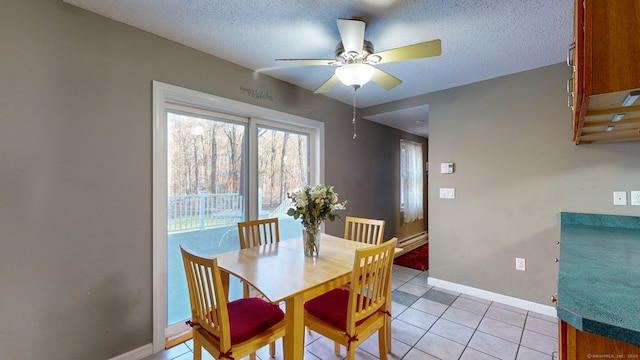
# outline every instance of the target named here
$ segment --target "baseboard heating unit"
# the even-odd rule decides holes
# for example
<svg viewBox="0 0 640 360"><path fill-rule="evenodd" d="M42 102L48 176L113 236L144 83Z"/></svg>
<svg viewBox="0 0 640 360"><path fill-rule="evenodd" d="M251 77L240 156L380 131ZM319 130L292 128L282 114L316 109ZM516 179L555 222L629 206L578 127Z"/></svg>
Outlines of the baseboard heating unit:
<svg viewBox="0 0 640 360"><path fill-rule="evenodd" d="M417 233L399 240L396 247L404 249L403 251L395 253L395 257L397 257L408 252L428 243L428 234L425 230L424 232Z"/></svg>

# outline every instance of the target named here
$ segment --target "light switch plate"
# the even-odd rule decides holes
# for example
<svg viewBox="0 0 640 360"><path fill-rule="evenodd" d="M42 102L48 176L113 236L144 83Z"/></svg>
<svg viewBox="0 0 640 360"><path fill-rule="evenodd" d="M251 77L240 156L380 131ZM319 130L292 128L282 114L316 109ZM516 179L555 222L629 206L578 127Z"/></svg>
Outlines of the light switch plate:
<svg viewBox="0 0 640 360"><path fill-rule="evenodd" d="M626 191L614 191L613 194L613 204L615 205L619 205L626 206L627 204L627 202Z"/></svg>
<svg viewBox="0 0 640 360"><path fill-rule="evenodd" d="M631 205L634 206L640 206L640 191L631 191Z"/></svg>

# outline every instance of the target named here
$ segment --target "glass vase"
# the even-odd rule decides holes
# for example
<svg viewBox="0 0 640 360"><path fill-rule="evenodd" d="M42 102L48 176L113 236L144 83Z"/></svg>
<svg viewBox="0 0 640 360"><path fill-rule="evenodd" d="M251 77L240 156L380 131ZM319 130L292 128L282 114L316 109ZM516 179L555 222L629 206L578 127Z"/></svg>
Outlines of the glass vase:
<svg viewBox="0 0 640 360"><path fill-rule="evenodd" d="M319 226L313 227L303 227L303 234L304 252L305 256L312 257L317 257L319 252L320 235Z"/></svg>

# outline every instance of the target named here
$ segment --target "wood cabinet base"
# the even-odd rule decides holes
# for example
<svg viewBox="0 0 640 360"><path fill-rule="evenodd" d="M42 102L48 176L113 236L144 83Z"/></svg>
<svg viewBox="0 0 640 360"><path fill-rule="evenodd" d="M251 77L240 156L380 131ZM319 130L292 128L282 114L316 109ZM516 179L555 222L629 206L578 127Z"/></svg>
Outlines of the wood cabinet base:
<svg viewBox="0 0 640 360"><path fill-rule="evenodd" d="M559 352L561 360L620 359L640 359L640 347L609 338L594 334L580 331L563 321L559 319Z"/></svg>

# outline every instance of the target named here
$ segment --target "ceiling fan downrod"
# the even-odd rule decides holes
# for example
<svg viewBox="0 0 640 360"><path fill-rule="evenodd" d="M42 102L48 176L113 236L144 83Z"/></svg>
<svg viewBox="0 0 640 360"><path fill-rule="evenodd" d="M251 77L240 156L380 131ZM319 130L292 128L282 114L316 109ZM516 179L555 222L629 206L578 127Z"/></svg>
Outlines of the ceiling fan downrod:
<svg viewBox="0 0 640 360"><path fill-rule="evenodd" d="M361 86L355 85L352 87L354 88L353 95L353 116L352 120L353 128L353 139L356 139L357 136L356 131L356 93L357 89Z"/></svg>

